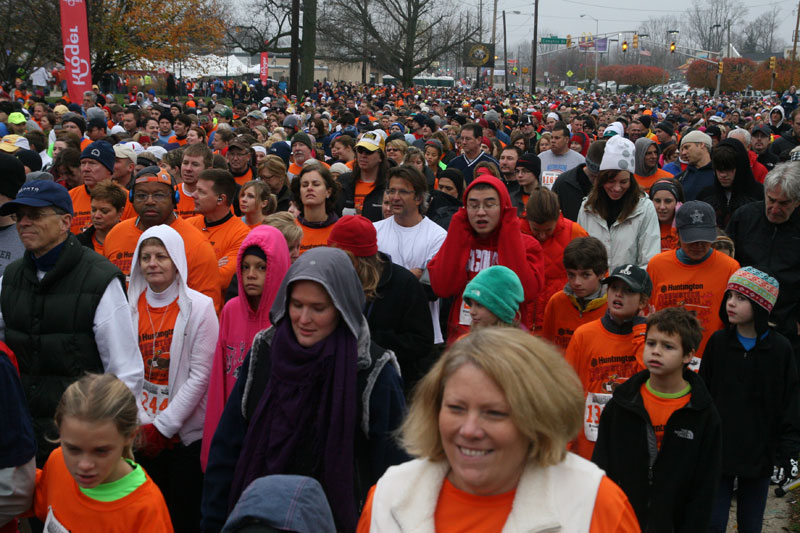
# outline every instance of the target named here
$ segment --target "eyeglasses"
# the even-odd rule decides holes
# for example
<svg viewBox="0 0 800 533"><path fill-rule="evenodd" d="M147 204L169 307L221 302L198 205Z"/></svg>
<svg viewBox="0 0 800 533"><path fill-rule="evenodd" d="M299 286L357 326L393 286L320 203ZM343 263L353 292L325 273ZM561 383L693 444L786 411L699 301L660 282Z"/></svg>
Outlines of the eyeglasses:
<svg viewBox="0 0 800 533"><path fill-rule="evenodd" d="M378 150L372 151L371 151L366 148L362 147L358 147L356 150L357 153L362 154L370 154L378 152L376 151Z"/></svg>
<svg viewBox="0 0 800 533"><path fill-rule="evenodd" d="M399 196L407 196L413 194L414 192L413 190L397 189L388 189L384 191L387 196L401 195Z"/></svg>
<svg viewBox="0 0 800 533"><path fill-rule="evenodd" d="M24 209L18 209L13 216L17 222L22 221L26 216L30 221L36 222L41 220L46 217L55 215L59 217L60 213L54 212L46 212L39 209L34 209L30 210Z"/></svg>
<svg viewBox="0 0 800 533"><path fill-rule="evenodd" d="M491 211L500 207L499 202L493 201L488 201L483 204L479 202L468 202L466 207L468 211L476 212L482 209L486 211Z"/></svg>
<svg viewBox="0 0 800 533"><path fill-rule="evenodd" d="M402 151L398 148L390 147L386 149L386 152L400 152Z"/></svg>
<svg viewBox="0 0 800 533"><path fill-rule="evenodd" d="M161 192L151 193L153 194L143 193L134 193L134 200L138 202L144 202L151 198L157 202L161 202L166 200L170 198L169 194Z"/></svg>

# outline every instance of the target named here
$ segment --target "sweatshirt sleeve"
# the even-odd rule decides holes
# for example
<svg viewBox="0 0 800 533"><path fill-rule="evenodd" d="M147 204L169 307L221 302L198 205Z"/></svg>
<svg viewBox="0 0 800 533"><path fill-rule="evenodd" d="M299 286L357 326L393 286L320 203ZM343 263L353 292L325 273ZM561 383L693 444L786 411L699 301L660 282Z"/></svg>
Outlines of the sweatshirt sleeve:
<svg viewBox="0 0 800 533"><path fill-rule="evenodd" d="M248 353L241 367L239 376L224 409L210 446L208 462L204 478L201 506L201 529L204 533L221 531L228 513L228 502L235 469L243 446L247 425L242 412L242 406L244 387L247 379L251 353Z"/></svg>
<svg viewBox="0 0 800 533"><path fill-rule="evenodd" d="M127 385L137 399L141 396L144 372L144 366L138 343L137 335L132 322L130 308L121 283L118 279L114 279L107 287L95 311L93 329L95 340L105 372L114 374Z"/></svg>
<svg viewBox="0 0 800 533"><path fill-rule="evenodd" d="M201 468L205 473L211 442L225 405L225 393L224 386L225 380L223 354L223 347L226 340L224 335L226 322L229 318L226 312L227 306L223 310L220 320L219 332L212 361L209 379L206 407L200 457Z"/></svg>
<svg viewBox="0 0 800 533"><path fill-rule="evenodd" d="M437 296L442 297L460 296L467 283L467 262L470 250L471 232L465 209L461 209L452 216L447 236L438 252L428 264L427 268L429 275L432 289Z"/></svg>

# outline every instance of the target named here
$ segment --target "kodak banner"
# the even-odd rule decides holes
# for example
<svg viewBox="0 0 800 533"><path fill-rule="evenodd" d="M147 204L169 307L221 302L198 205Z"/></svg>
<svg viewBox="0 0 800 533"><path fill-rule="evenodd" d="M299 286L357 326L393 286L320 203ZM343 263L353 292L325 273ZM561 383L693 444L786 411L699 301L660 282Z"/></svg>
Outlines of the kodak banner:
<svg viewBox="0 0 800 533"><path fill-rule="evenodd" d="M92 83L86 6L84 0L60 0L62 40L63 45L65 69L69 95L72 102L81 103L83 92L91 90Z"/></svg>
<svg viewBox="0 0 800 533"><path fill-rule="evenodd" d="M263 86L267 85L268 78L268 52L261 52L260 57L260 80Z"/></svg>

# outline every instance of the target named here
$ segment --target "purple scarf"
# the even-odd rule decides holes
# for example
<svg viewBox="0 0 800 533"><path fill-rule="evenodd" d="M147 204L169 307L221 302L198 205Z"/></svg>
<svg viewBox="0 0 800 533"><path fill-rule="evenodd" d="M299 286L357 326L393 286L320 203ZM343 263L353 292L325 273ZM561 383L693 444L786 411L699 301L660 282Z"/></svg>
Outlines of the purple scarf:
<svg viewBox="0 0 800 533"><path fill-rule="evenodd" d="M309 476L319 480L326 494L340 531L356 531L357 517L354 484L354 445L357 405L357 341L342 320L337 329L325 339L308 348L299 346L289 319L285 318L277 324L271 347L271 366L269 380L250 421L234 474L229 503L232 508L245 488L255 479L272 474L289 474Z"/></svg>

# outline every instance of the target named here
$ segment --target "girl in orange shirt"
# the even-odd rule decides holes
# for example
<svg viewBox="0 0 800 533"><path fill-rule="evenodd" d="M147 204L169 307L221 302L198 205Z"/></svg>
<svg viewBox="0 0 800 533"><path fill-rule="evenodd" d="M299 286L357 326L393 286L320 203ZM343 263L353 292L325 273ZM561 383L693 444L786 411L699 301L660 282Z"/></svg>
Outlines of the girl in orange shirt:
<svg viewBox="0 0 800 533"><path fill-rule="evenodd" d="M277 198L271 193L269 185L262 181L258 180L254 180L246 183L240 190L238 199L240 210L243 215L241 220L251 229L264 223L266 217L277 210Z"/></svg>
<svg viewBox="0 0 800 533"><path fill-rule="evenodd" d="M60 435L61 447L53 451L42 470L38 471L33 512L44 524L44 531L101 531L113 533L147 532L172 533L173 529L164 499L160 491L141 466L133 462L132 445L138 426L138 412L136 400L128 387L112 374L86 376L69 386L62 397L55 413L55 424Z"/></svg>
<svg viewBox="0 0 800 533"><path fill-rule="evenodd" d="M662 179L653 184L650 189L649 195L653 202L659 222L661 241L661 251L677 250L680 246L677 230L675 226L675 213L684 200L682 187L679 181L675 179Z"/></svg>
<svg viewBox="0 0 800 533"><path fill-rule="evenodd" d="M327 241L334 224L339 218L334 211L339 190L339 184L333 178L329 170L321 165L310 165L304 167L297 178L292 181L291 186L293 203L300 209L295 223L304 231L300 246L300 254L312 248L320 246L327 246Z"/></svg>

